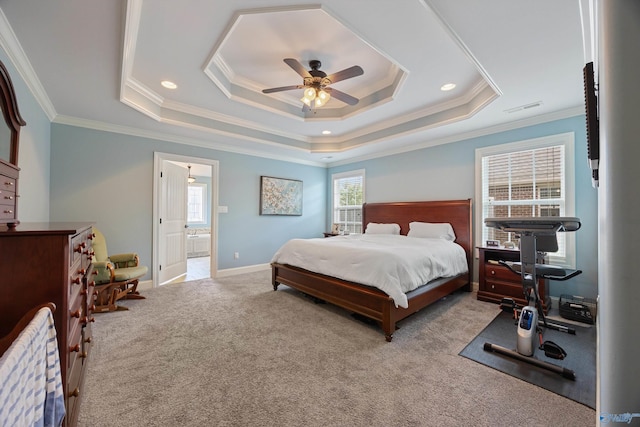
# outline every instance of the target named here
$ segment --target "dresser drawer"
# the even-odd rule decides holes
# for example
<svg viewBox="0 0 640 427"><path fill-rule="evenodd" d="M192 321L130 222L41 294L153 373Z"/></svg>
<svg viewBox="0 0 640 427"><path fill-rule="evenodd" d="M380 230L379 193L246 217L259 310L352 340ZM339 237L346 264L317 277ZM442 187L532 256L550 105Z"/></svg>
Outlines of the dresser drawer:
<svg viewBox="0 0 640 427"><path fill-rule="evenodd" d="M77 323L70 325L68 340L68 349L67 347L68 355L68 366L70 369L78 358L82 351L82 326L79 321Z"/></svg>
<svg viewBox="0 0 640 427"><path fill-rule="evenodd" d="M0 176L0 189L4 191L7 190L7 191L11 191L15 193L16 183L16 178L12 177L3 174L1 175Z"/></svg>
<svg viewBox="0 0 640 427"><path fill-rule="evenodd" d="M67 377L66 399L67 403L65 421L65 425L74 425L77 418L81 396L82 379L84 370L83 362L78 358L70 368Z"/></svg>
<svg viewBox="0 0 640 427"><path fill-rule="evenodd" d="M0 206L15 206L16 202L16 195L15 191L12 190L14 189L5 189L0 187ZM3 179L1 178L0 178L1 181Z"/></svg>
<svg viewBox="0 0 640 427"><path fill-rule="evenodd" d="M91 241L89 238L91 234L91 227L89 229L72 237L70 247L71 252L70 263L72 265L79 263L81 267L86 269L91 262L92 250Z"/></svg>

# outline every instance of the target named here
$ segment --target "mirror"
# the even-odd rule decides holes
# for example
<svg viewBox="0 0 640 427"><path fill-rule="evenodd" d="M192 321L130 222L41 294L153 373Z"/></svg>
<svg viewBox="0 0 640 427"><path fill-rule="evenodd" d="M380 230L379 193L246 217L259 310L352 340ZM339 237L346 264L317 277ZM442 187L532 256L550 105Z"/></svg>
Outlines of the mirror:
<svg viewBox="0 0 640 427"><path fill-rule="evenodd" d="M14 89L12 83L4 64L0 61L0 106L4 120L0 120L0 225L5 223L8 230L15 229L19 223L17 211L17 206L19 175L18 159L19 135L21 127L26 124L19 114Z"/></svg>
<svg viewBox="0 0 640 427"><path fill-rule="evenodd" d="M0 106L2 110L4 120L0 122L0 159L8 163L17 167L18 161L18 156L19 136L20 128L26 124L20 115L17 105L14 89L9 74L3 63L0 60Z"/></svg>
<svg viewBox="0 0 640 427"><path fill-rule="evenodd" d="M3 159L7 161L11 158L11 152L12 144L11 146L12 137L12 133L10 128L2 121L0 121L0 159Z"/></svg>

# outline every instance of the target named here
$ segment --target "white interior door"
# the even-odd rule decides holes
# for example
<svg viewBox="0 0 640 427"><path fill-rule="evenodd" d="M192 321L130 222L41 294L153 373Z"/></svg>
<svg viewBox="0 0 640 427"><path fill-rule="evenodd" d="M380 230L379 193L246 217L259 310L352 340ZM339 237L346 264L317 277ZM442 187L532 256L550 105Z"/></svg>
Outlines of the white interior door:
<svg viewBox="0 0 640 427"><path fill-rule="evenodd" d="M160 220L159 229L159 283L163 284L185 275L187 271L186 241L187 225L187 179L188 173L187 169L167 161L162 161L161 190Z"/></svg>

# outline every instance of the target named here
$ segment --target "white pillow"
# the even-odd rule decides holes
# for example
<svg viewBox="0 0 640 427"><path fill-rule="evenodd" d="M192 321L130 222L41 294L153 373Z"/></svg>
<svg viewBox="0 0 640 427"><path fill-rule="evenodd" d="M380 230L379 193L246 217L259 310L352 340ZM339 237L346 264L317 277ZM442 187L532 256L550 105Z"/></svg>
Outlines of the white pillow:
<svg viewBox="0 0 640 427"><path fill-rule="evenodd" d="M437 223L415 222L411 222L409 225L409 231L407 235L410 237L429 238L435 238L444 239L450 241L455 241L456 237L452 227L450 223Z"/></svg>
<svg viewBox="0 0 640 427"><path fill-rule="evenodd" d="M364 234L385 234L400 235L400 226L395 223L368 223Z"/></svg>

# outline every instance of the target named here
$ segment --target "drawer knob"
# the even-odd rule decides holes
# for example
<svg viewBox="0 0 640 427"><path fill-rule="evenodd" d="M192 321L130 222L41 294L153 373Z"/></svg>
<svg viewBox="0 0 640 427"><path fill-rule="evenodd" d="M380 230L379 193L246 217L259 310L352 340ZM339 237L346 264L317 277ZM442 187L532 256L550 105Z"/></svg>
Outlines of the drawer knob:
<svg viewBox="0 0 640 427"><path fill-rule="evenodd" d="M79 318L81 314L81 310L79 309L74 312L71 312L70 315L72 317Z"/></svg>
<svg viewBox="0 0 640 427"><path fill-rule="evenodd" d="M12 214L14 212L11 210L4 210L4 213L8 214Z"/></svg>
<svg viewBox="0 0 640 427"><path fill-rule="evenodd" d="M490 274L493 275L497 274L496 273L495 270L491 270Z"/></svg>
<svg viewBox="0 0 640 427"><path fill-rule="evenodd" d="M12 197L14 196L4 196L4 199L11 200L15 199Z"/></svg>
<svg viewBox="0 0 640 427"><path fill-rule="evenodd" d="M80 391L78 387L76 387L70 394L69 392L69 397L78 397L80 393Z"/></svg>
<svg viewBox="0 0 640 427"><path fill-rule="evenodd" d="M89 343L93 342L92 341L92 337L88 337L86 338L85 338L84 342Z"/></svg>
<svg viewBox="0 0 640 427"><path fill-rule="evenodd" d="M11 181L6 181L3 183L7 186L12 186L15 184Z"/></svg>
<svg viewBox="0 0 640 427"><path fill-rule="evenodd" d="M81 281L80 277L76 277L70 281L74 284L80 284L81 282Z"/></svg>
<svg viewBox="0 0 640 427"><path fill-rule="evenodd" d="M491 285L491 288L494 289L495 289L495 285Z"/></svg>
<svg viewBox="0 0 640 427"><path fill-rule="evenodd" d="M69 347L69 351L72 352L79 352L80 350L80 344L75 344L77 345L71 346Z"/></svg>

